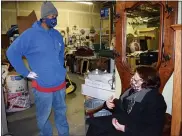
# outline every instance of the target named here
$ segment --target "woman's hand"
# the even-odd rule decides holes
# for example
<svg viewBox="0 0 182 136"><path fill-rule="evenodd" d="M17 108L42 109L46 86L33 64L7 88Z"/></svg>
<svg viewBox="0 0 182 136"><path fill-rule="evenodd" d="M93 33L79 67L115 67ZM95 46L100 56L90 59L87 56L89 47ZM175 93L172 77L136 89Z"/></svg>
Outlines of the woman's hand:
<svg viewBox="0 0 182 136"><path fill-rule="evenodd" d="M113 126L117 129L116 130L120 131L125 132L125 125L120 124L116 118L113 118L112 121Z"/></svg>
<svg viewBox="0 0 182 136"><path fill-rule="evenodd" d="M109 109L113 109L115 106L114 102L113 99L114 101L114 96L111 96L106 102L106 104Z"/></svg>

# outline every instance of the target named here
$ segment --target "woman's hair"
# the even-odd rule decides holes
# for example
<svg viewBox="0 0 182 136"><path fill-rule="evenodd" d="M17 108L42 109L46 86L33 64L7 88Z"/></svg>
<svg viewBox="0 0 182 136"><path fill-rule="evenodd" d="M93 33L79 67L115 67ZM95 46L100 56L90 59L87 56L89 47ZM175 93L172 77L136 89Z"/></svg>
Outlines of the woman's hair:
<svg viewBox="0 0 182 136"><path fill-rule="evenodd" d="M146 88L151 87L159 88L161 84L160 77L158 72L154 67L144 66L140 66L136 68L135 71L136 72L139 74L140 78L144 79L143 80L142 88Z"/></svg>

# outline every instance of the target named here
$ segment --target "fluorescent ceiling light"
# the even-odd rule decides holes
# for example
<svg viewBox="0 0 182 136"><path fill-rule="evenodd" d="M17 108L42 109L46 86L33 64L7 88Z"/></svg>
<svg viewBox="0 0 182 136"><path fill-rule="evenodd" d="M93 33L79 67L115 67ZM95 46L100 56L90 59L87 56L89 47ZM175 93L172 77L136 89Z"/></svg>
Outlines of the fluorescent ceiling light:
<svg viewBox="0 0 182 136"><path fill-rule="evenodd" d="M90 2L77 2L83 4L92 5L94 3Z"/></svg>

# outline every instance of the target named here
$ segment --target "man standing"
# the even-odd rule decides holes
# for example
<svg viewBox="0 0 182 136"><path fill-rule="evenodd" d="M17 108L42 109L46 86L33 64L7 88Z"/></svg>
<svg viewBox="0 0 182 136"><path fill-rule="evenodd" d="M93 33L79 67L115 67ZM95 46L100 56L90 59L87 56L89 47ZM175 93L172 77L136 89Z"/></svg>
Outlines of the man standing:
<svg viewBox="0 0 182 136"><path fill-rule="evenodd" d="M33 91L35 98L36 111L37 123L40 130L40 136L52 136L52 128L49 119L52 107L53 107L55 119L55 123L58 131L59 136L69 136L69 128L66 116L65 91L66 84L65 79L66 71L64 67L64 44L63 39L60 33L53 28L57 25L57 18L58 14L57 10L51 2L44 2L41 7L41 17L40 21L36 21L33 26L20 35L12 44L7 51L7 56L10 62L17 72L26 77L32 79L32 83ZM23 55L27 58L31 71L28 71L23 62L22 57Z"/></svg>

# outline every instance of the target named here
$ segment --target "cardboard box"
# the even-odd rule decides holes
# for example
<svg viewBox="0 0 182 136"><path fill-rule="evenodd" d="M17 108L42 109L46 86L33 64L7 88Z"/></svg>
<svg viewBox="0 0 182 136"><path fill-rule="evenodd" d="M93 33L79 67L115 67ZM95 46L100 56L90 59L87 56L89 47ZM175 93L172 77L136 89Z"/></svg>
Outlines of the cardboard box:
<svg viewBox="0 0 182 136"><path fill-rule="evenodd" d="M107 84L112 82L112 78L113 74L109 73L105 73L107 74L101 74L103 75L97 74L93 75L95 74L88 74L88 79L102 82Z"/></svg>
<svg viewBox="0 0 182 136"><path fill-rule="evenodd" d="M82 94L88 96L96 98L102 100L108 100L112 95L115 96L115 92L101 89L92 87L90 86L88 86L84 84L82 84Z"/></svg>
<svg viewBox="0 0 182 136"><path fill-rule="evenodd" d="M98 82L100 81L91 80L87 78L85 80L85 85L86 85L97 88L106 90L114 92L116 91L110 88L112 88L112 82L108 83Z"/></svg>
<svg viewBox="0 0 182 136"><path fill-rule="evenodd" d="M38 20L37 19L34 9L28 16L17 16L17 22L19 33L20 35L22 33L29 28L31 28L34 22Z"/></svg>

